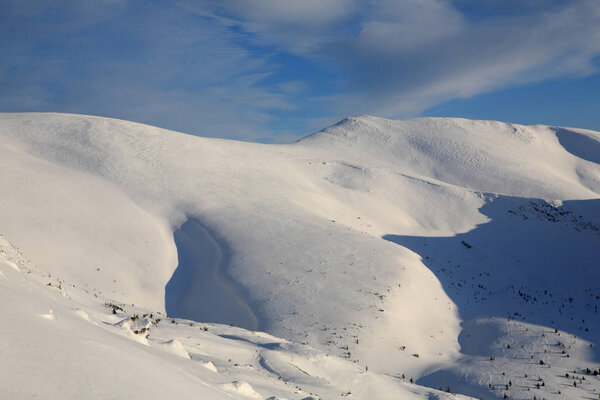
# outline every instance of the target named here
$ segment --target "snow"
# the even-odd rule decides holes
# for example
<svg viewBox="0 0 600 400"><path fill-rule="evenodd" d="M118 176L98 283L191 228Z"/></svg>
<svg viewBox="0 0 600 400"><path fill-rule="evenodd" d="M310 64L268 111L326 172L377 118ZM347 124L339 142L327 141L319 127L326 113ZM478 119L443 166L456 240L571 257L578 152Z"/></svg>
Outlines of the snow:
<svg viewBox="0 0 600 400"><path fill-rule="evenodd" d="M366 116L352 117L291 145L266 145L196 137L124 121L75 114L0 114L0 296L6 310L1 313L0 349L6 362L0 363L0 391L9 397L82 398L338 398L462 398L457 394L488 398L578 398L600 392L600 379L583 371L600 368L598 346L600 291L600 196L599 133L577 129L440 118L394 121Z"/></svg>
<svg viewBox="0 0 600 400"><path fill-rule="evenodd" d="M174 232L174 238L178 253L178 264L177 269L165 287L165 306L167 313L194 320L202 320L208 322L227 323L253 330L257 329L257 319L252 311L240 296L235 284L222 272L228 262L228 251L225 244L219 244L197 220L189 218L179 229ZM202 269L196 268L199 264L203 265ZM221 299L217 304L213 299ZM205 316L211 316L208 321Z"/></svg>
<svg viewBox="0 0 600 400"><path fill-rule="evenodd" d="M261 397L252 387L251 385L246 382L242 381L234 381L230 383L222 386L226 390L235 392L243 395L250 398L260 399Z"/></svg>

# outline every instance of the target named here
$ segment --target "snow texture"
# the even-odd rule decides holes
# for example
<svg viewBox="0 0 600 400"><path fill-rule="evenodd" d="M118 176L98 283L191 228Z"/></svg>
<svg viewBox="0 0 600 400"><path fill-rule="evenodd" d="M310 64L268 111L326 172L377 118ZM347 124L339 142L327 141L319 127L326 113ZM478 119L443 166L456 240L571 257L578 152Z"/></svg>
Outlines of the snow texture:
<svg viewBox="0 0 600 400"><path fill-rule="evenodd" d="M0 299L6 306L0 315L1 393L8 398L232 398L326 399L344 397L363 399L498 398L531 399L596 398L600 390L598 345L600 292L600 133L587 130L441 118L394 121L366 116L352 117L290 145L267 145L196 137L125 121L80 115L0 113Z"/></svg>

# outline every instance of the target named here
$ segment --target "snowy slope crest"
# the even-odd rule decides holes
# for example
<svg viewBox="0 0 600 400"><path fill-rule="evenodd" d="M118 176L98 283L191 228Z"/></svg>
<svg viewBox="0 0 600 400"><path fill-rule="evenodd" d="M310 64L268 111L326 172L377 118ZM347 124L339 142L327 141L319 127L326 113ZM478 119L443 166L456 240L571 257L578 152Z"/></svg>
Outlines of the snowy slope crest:
<svg viewBox="0 0 600 400"><path fill-rule="evenodd" d="M319 148L333 148L349 160L398 169L407 174L438 180L446 183L476 190L517 196L553 199L578 199L599 197L600 187L598 164L600 160L600 138L597 132L579 129L551 127L539 125L527 126L491 121L483 121L449 118L425 118L396 121L367 116L360 116L346 119L329 128L303 139L300 143Z"/></svg>
<svg viewBox="0 0 600 400"><path fill-rule="evenodd" d="M354 366L360 375L341 375L336 379L361 381L365 371L392 384L383 393L411 391L417 398L432 395L429 389L407 383L410 379L433 388L486 397L532 398L530 390L540 390L544 398L561 398L562 386L576 387L573 397L600 389L593 377L578 386L550 378L571 368L579 373L595 365L600 300L599 251L600 134L578 129L505 124L498 122L434 118L394 121L365 116L350 118L291 145L265 145L195 137L126 121L66 114L1 114L0 119L0 188L0 229L36 266L36 275L54 278L90 297L82 308L88 316L96 303L125 304L196 321L232 324L248 329L265 331L339 360L333 367L314 358L299 369L346 370L342 365ZM147 318L130 322L131 314L109 325L145 348L162 347L184 362L195 361L185 342L175 334L153 342L135 333L149 327ZM225 394L251 397L264 394L243 377L212 385ZM287 373L300 385L301 381L278 356L265 356L259 367L284 380ZM571 353L550 351L550 341L533 336L547 332L573 336ZM544 376L544 390L524 379L515 390L516 374ZM505 360L503 375L490 357ZM58 318L56 305L42 314ZM506 330L507 343L494 332ZM510 345L511 352L499 352L498 346Z"/></svg>

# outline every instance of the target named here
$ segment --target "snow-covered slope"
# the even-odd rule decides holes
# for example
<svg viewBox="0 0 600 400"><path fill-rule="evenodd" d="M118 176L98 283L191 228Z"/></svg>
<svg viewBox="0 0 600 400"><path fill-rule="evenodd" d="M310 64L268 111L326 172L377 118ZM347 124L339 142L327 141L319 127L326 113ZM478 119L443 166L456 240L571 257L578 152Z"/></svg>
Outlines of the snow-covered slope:
<svg viewBox="0 0 600 400"><path fill-rule="evenodd" d="M597 166L583 154L600 153L598 134L592 131L555 128L544 126L524 126L491 121L476 121L448 118L427 118L399 121L388 120L366 116L347 119L323 131L304 139L301 143L314 148L324 148L343 156L346 161L394 169L408 175L439 181L469 189L516 196L569 199L596 198L600 189L597 174Z"/></svg>
<svg viewBox="0 0 600 400"><path fill-rule="evenodd" d="M599 361L590 344L598 344L600 292L599 249L600 135L593 131L440 118L391 121L367 116L350 118L291 145L265 145L196 137L129 122L88 116L56 114L0 114L0 232L36 266L31 274L79 291L84 307L63 300L63 307L90 308L96 303L133 304L149 312L267 332L303 347L298 352L309 358L306 375L329 383L313 384L313 390L331 394L346 383L408 396L431 396L431 390L401 382L414 378L419 383L481 397L502 397L503 376L499 377L497 357L509 372L543 375L540 364L576 370ZM545 330L575 337L576 354L538 355L548 342L535 335ZM33 351L52 356L40 337L55 338L61 334L36 329L41 321L21 319L2 338L5 344L31 323ZM3 300L19 304L14 313L34 313L20 289ZM554 386L537 397L560 398L556 368L543 377ZM333 367L314 367L325 354L335 358L340 377L322 376ZM533 398L525 380L508 392L514 398ZM29 287L26 279L11 272L5 287ZM25 369L33 356L15 351L11 362ZM259 359L255 367L276 377L283 370ZM600 389L599 381L589 378L580 394ZM243 396L253 392L239 382L230 388ZM96 343L112 343L100 330L86 326L98 335ZM126 347L127 357L155 357ZM213 389L217 381L187 372ZM38 305L59 302L39 293ZM157 371L164 367L161 356L152 360ZM170 346L189 353L190 343ZM98 326L111 322L98 313ZM49 377L41 373L31 378L42 382ZM360 384L368 367L369 384ZM106 355L107 366L120 363ZM13 382L2 388L19 392ZM97 390L97 398L114 392ZM275 358L294 357L282 351ZM63 361L72 367L73 360L65 356ZM39 286L31 291L53 290ZM296 392L291 398L307 397ZM77 342L82 352L86 342Z"/></svg>

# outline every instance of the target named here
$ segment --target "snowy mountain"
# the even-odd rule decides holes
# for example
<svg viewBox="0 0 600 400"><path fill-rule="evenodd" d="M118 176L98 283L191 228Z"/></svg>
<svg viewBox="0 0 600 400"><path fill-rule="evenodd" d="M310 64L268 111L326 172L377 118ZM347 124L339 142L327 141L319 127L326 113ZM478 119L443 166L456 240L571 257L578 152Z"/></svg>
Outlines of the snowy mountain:
<svg viewBox="0 0 600 400"><path fill-rule="evenodd" d="M0 114L0 295L6 307L1 314L0 348L2 353L0 392L11 398L245 398L332 399L461 398L457 393L478 398L597 398L600 393L600 341L600 133L587 130L441 118L394 121L366 116L349 118L290 145L267 145L196 137L126 121L68 114Z"/></svg>

